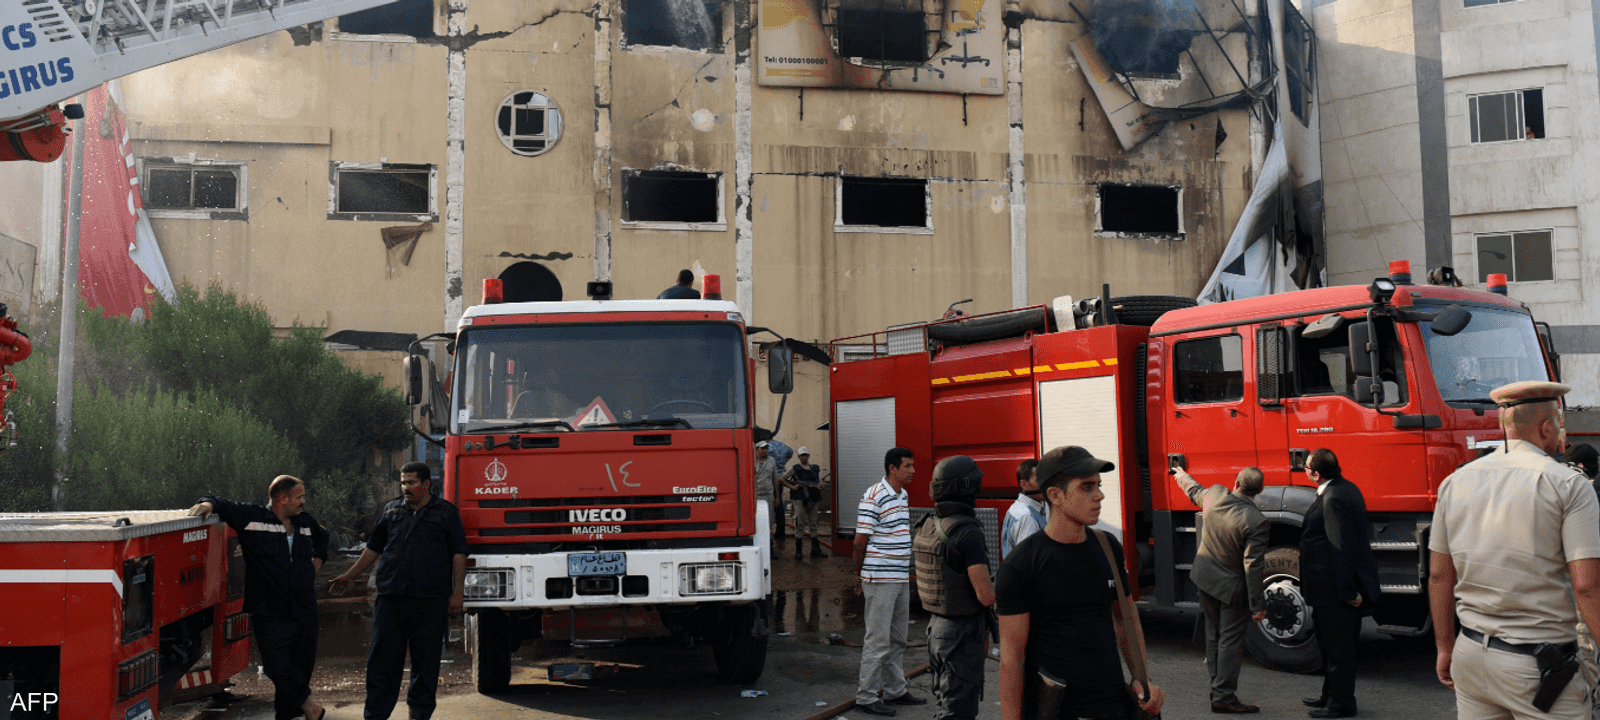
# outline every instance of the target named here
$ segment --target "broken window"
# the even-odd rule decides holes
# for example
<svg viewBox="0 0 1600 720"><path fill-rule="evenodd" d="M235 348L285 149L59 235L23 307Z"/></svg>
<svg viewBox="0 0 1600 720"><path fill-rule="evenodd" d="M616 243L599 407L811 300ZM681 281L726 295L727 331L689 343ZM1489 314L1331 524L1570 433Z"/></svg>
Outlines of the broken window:
<svg viewBox="0 0 1600 720"><path fill-rule="evenodd" d="M1172 79L1179 79L1181 58L1203 31L1203 25L1197 20L1198 12L1191 0L1172 0L1155 4L1146 0L1096 0L1089 26L1093 42L1112 69L1130 76Z"/></svg>
<svg viewBox="0 0 1600 720"><path fill-rule="evenodd" d="M848 227L881 228L931 228L928 179L873 177L841 177L838 184L838 225Z"/></svg>
<svg viewBox="0 0 1600 720"><path fill-rule="evenodd" d="M141 186L144 206L151 211L203 211L209 216L212 211L232 212L239 211L245 206L242 191L246 184L241 181L245 171L244 163L197 159L144 159Z"/></svg>
<svg viewBox="0 0 1600 720"><path fill-rule="evenodd" d="M328 219L361 220L438 220L434 187L436 168L431 165L333 162L333 168Z"/></svg>
<svg viewBox="0 0 1600 720"><path fill-rule="evenodd" d="M1285 74L1288 91L1288 107L1303 125L1308 126L1315 95L1314 77L1315 73L1315 34L1292 4L1285 3L1285 27L1283 41L1286 70Z"/></svg>
<svg viewBox="0 0 1600 720"><path fill-rule="evenodd" d="M1485 143L1545 138L1545 128L1542 89L1525 89L1514 91L1468 96L1471 143Z"/></svg>
<svg viewBox="0 0 1600 720"><path fill-rule="evenodd" d="M1537 230L1483 234L1476 237L1478 273L1479 283L1486 283L1490 273L1504 273L1509 282L1545 281L1554 279L1553 260L1552 230Z"/></svg>
<svg viewBox="0 0 1600 720"><path fill-rule="evenodd" d="M1181 235L1180 212L1181 186L1157 186L1106 183L1098 186L1097 233L1128 233L1146 235Z"/></svg>
<svg viewBox="0 0 1600 720"><path fill-rule="evenodd" d="M544 153L555 145L561 135L561 114L554 102L542 94L531 91L523 91L512 94L502 101L497 117L497 130L502 143L514 153L526 156L536 156Z"/></svg>
<svg viewBox="0 0 1600 720"><path fill-rule="evenodd" d="M403 35L418 38L431 38L435 36L434 29L435 8L432 0L394 0L393 2L339 17L339 32L350 34L379 35Z"/></svg>
<svg viewBox="0 0 1600 720"><path fill-rule="evenodd" d="M644 170L624 169L622 176L622 218L624 222L641 223L669 223L714 224L723 223L721 197L721 174L670 170Z"/></svg>
<svg viewBox="0 0 1600 720"><path fill-rule="evenodd" d="M869 63L912 64L924 63L938 51L943 37L945 0L822 0L822 25L832 31L833 47L841 58Z"/></svg>
<svg viewBox="0 0 1600 720"><path fill-rule="evenodd" d="M626 0L623 10L626 45L681 47L696 50L716 50L721 48L722 11L720 2L705 2L701 0Z"/></svg>

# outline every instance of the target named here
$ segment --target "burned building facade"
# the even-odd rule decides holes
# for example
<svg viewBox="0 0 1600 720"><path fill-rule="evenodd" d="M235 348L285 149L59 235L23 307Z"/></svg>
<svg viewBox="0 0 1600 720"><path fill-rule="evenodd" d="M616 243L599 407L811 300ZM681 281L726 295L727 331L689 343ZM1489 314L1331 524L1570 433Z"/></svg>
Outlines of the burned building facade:
<svg viewBox="0 0 1600 720"><path fill-rule="evenodd" d="M401 0L393 4L236 45L125 77L121 99L149 215L173 279L221 284L266 307L279 324L421 334L452 328L486 278L503 278L509 300L581 299L587 280L612 279L618 298L653 298L683 268L717 274L748 320L798 338L822 341L937 315L958 299L976 313L1100 292L1196 295L1213 275L1259 180L1276 136L1279 73L1268 2L1104 0L518 0ZM827 417L825 369L803 363L786 441L825 446L825 434L808 429ZM1282 245L1281 212L1261 230Z"/></svg>

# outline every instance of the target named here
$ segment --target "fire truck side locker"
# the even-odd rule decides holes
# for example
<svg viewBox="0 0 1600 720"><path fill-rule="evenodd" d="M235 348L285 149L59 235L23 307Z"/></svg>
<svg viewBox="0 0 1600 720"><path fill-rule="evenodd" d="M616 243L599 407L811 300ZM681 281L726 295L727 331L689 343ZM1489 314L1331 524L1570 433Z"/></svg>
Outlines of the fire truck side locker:
<svg viewBox="0 0 1600 720"><path fill-rule="evenodd" d="M217 686L243 669L248 661L248 622L243 611L243 567L232 532L216 518L202 520L177 510L0 515L0 606L8 609L0 619L0 689L11 718L107 718L111 720L152 720L175 689L199 684ZM55 703L42 705L53 694Z"/></svg>

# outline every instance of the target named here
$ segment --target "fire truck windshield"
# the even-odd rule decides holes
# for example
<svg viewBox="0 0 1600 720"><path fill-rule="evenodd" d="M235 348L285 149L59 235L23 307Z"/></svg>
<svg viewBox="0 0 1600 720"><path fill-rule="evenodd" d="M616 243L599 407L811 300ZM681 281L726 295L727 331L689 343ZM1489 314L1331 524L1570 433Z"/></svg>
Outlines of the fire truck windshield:
<svg viewBox="0 0 1600 720"><path fill-rule="evenodd" d="M743 331L736 325L725 323L561 324L468 329L459 342L457 380L453 395L452 432L463 433L592 431L646 427L665 429L737 428L748 424Z"/></svg>
<svg viewBox="0 0 1600 720"><path fill-rule="evenodd" d="M1492 390L1507 383L1529 380L1549 380L1544 359L1534 325L1529 316L1517 312L1471 307L1472 318L1466 328L1456 335L1447 337L1432 333L1431 322L1420 323L1434 377L1442 399L1446 401L1486 401Z"/></svg>

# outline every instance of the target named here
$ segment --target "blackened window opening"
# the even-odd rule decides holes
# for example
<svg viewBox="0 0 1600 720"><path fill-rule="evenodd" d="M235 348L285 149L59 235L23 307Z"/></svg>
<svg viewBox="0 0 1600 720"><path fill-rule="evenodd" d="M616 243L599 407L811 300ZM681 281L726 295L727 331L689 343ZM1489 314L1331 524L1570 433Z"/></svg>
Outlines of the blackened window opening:
<svg viewBox="0 0 1600 720"><path fill-rule="evenodd" d="M719 178L717 174L675 171L626 170L622 179L623 203L623 220L632 222L716 223L720 221L718 206Z"/></svg>
<svg viewBox="0 0 1600 720"><path fill-rule="evenodd" d="M1103 184L1099 188L1101 231L1110 232L1173 234L1179 233L1179 187Z"/></svg>
<svg viewBox="0 0 1600 720"><path fill-rule="evenodd" d="M838 11L838 24L837 33L841 57L894 62L923 62L927 60L927 31L924 13L916 11L890 10L875 8L853 8L841 7Z"/></svg>
<svg viewBox="0 0 1600 720"><path fill-rule="evenodd" d="M388 4L341 16L339 20L339 31L352 34L393 35L406 35L418 38L431 38L435 36L433 30L434 0L396 0Z"/></svg>
<svg viewBox="0 0 1600 720"><path fill-rule="evenodd" d="M200 169L185 167L150 168L146 174L144 193L144 204L151 209L236 209L238 202L238 177L234 170Z"/></svg>
<svg viewBox="0 0 1600 720"><path fill-rule="evenodd" d="M858 178L844 177L841 184L841 224L847 226L928 227L927 199L928 181L924 179L884 178Z"/></svg>
<svg viewBox="0 0 1600 720"><path fill-rule="evenodd" d="M338 178L338 213L381 213L430 214L430 173L426 171L374 171L340 170Z"/></svg>
<svg viewBox="0 0 1600 720"><path fill-rule="evenodd" d="M626 0L624 8L625 39L628 45L679 47L698 50L715 50L721 47L722 8L720 2L704 2L700 0Z"/></svg>

